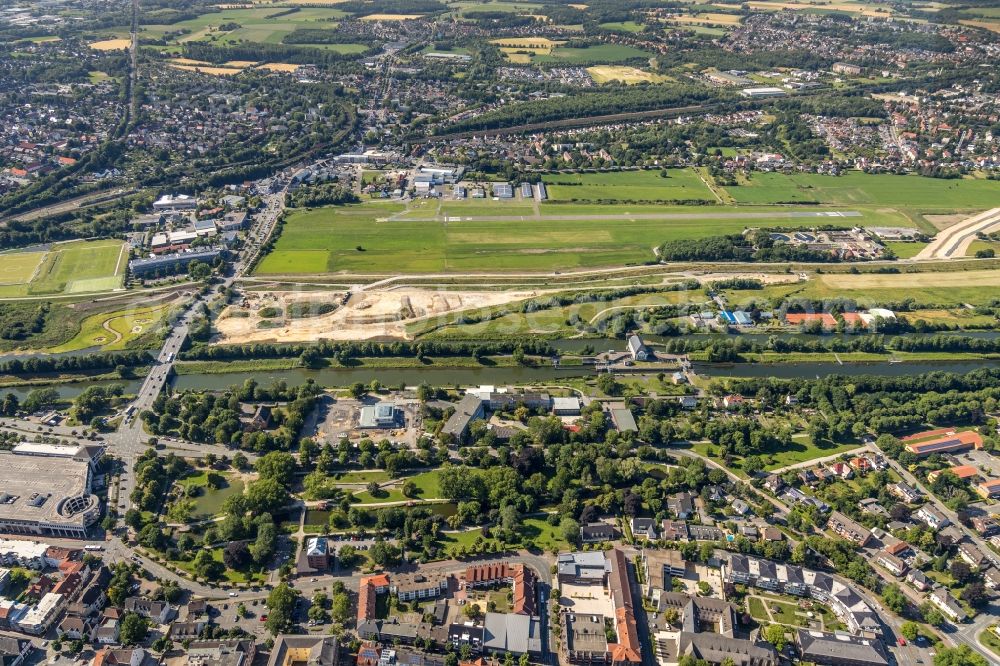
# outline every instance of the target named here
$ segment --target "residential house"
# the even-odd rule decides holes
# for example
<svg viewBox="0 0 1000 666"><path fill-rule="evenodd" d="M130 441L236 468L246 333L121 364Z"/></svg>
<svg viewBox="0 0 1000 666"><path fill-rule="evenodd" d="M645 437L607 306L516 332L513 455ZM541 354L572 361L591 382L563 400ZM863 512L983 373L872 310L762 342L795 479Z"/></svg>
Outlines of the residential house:
<svg viewBox="0 0 1000 666"><path fill-rule="evenodd" d="M682 492L672 496L667 499L667 509L679 520L686 520L693 516L694 510L694 504L693 497L690 493Z"/></svg>
<svg viewBox="0 0 1000 666"><path fill-rule="evenodd" d="M617 531L613 525L606 523L597 522L581 526L581 539L583 543L598 543L612 541L617 538Z"/></svg>
<svg viewBox="0 0 1000 666"><path fill-rule="evenodd" d="M980 570L986 562L986 558L983 552L971 541L964 540L958 544L958 552L961 558L971 566Z"/></svg>
<svg viewBox="0 0 1000 666"><path fill-rule="evenodd" d="M918 590L921 591L925 591L931 588L931 582L921 570L917 569L911 569L906 575L906 581Z"/></svg>
<svg viewBox="0 0 1000 666"><path fill-rule="evenodd" d="M925 523L930 529L938 530L943 528L950 524L949 519L941 512L930 503L926 503L918 509L914 515L918 519Z"/></svg>
<svg viewBox="0 0 1000 666"><path fill-rule="evenodd" d="M155 601L140 597L130 597L125 600L124 608L128 612L134 612L141 616L154 621L158 624L165 624L171 616L171 608L168 603L161 601Z"/></svg>
<svg viewBox="0 0 1000 666"><path fill-rule="evenodd" d="M947 618L954 622L963 622L967 617L966 613L958 602L945 587L938 587L931 592L928 597L932 604L938 608Z"/></svg>
<svg viewBox="0 0 1000 666"><path fill-rule="evenodd" d="M883 567L895 576L899 577L906 573L907 567L906 563L898 557L882 549L876 556L876 563Z"/></svg>
<svg viewBox="0 0 1000 666"><path fill-rule="evenodd" d="M838 511L833 511L829 517L827 527L840 536L854 543L858 546L863 547L871 538L871 531L850 518Z"/></svg>
<svg viewBox="0 0 1000 666"><path fill-rule="evenodd" d="M644 539L653 541L658 538L655 519L647 517L633 517L630 525L634 538L639 539Z"/></svg>
<svg viewBox="0 0 1000 666"><path fill-rule="evenodd" d="M887 491L901 501L908 504L915 504L922 500L922 494L918 491L907 484L902 482L888 484Z"/></svg>

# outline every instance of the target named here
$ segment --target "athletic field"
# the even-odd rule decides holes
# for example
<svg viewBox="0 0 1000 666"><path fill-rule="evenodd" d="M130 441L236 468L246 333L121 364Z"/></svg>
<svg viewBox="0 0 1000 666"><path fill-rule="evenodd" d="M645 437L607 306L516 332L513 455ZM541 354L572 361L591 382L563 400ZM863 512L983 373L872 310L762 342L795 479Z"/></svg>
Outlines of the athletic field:
<svg viewBox="0 0 1000 666"><path fill-rule="evenodd" d="M0 254L0 298L8 298L87 293L110 291L122 287L128 260L128 250L123 242L116 240L78 241L56 244L46 250L4 253Z"/></svg>

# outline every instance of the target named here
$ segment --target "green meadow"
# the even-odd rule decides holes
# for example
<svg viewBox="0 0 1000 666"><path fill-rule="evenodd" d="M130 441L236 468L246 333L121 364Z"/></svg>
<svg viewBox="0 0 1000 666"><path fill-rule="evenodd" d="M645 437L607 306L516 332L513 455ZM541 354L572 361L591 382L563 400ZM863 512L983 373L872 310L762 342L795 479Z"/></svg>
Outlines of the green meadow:
<svg viewBox="0 0 1000 666"><path fill-rule="evenodd" d="M763 204L813 202L830 205L850 206L861 205L896 206L932 210L965 210L986 209L1000 205L1000 181L980 179L939 179L911 175L867 174L860 172L848 172L838 177L814 174L800 174L756 173L744 184L724 188L738 204Z"/></svg>

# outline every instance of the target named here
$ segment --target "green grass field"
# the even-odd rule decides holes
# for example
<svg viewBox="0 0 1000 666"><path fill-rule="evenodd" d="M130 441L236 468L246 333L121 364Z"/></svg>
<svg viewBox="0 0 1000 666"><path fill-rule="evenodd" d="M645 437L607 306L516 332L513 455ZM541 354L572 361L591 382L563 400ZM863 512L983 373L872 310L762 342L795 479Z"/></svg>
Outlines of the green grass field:
<svg viewBox="0 0 1000 666"><path fill-rule="evenodd" d="M608 30L620 32L637 33L642 31L644 27L642 24L631 21L625 21L623 22L615 22L603 23L598 27Z"/></svg>
<svg viewBox="0 0 1000 666"><path fill-rule="evenodd" d="M100 241L78 241L56 244L49 251L23 253L0 254L0 298L53 295L62 293L79 294L113 290L122 286L128 258L122 242L117 240Z"/></svg>
<svg viewBox="0 0 1000 666"><path fill-rule="evenodd" d="M168 25L142 25L141 39L158 39L166 34L186 30L186 34L176 41L217 41L223 44L244 41L277 44L288 34L301 27L322 28L335 28L334 20L345 16L344 12L331 7L303 7L293 13L273 18L268 18L287 10L282 7L262 7L245 9L231 9L203 14L195 18ZM227 23L239 24L240 28L227 32L220 32L217 27ZM364 45L354 45L359 51L364 49ZM342 45L331 45L336 48Z"/></svg>
<svg viewBox="0 0 1000 666"><path fill-rule="evenodd" d="M778 208L717 206L670 206L549 204L541 207L541 218L532 218L527 204L483 201L466 207L459 202L442 202L442 215L421 201L417 219L388 219L402 212L401 205L378 203L297 210L290 213L274 249L256 268L257 275L337 273L396 273L540 270L544 271L644 263L655 259L652 247L671 239L694 239L712 235L740 233L748 227L773 226L808 228L817 224L817 218L781 218L787 209ZM860 217L851 218L851 224L898 226L907 224L907 218L895 212L866 207ZM640 213L662 215L694 215L692 219L650 219L600 218ZM775 211L775 217L743 218L730 216L746 212L758 214ZM704 185L692 183L693 174L684 177L683 189L699 186L706 192ZM493 217L497 219L448 221L446 217ZM593 219L551 219L555 216L591 215ZM592 187L613 190L612 186L596 184ZM720 217L705 219L699 216L716 215Z"/></svg>
<svg viewBox="0 0 1000 666"><path fill-rule="evenodd" d="M1000 283L1000 271L965 271L883 274L838 275L828 274L817 276L802 284L769 286L754 292L726 292L731 306L741 306L752 300L767 300L777 303L789 298L806 298L820 300L839 297L855 299L862 307L890 302L900 302L910 298L926 307L934 306L949 307L969 303L974 305L990 303L995 299ZM954 317L934 317L932 310L927 321L942 320L959 323ZM907 317L914 321L924 318L920 312L915 312Z"/></svg>
<svg viewBox="0 0 1000 666"><path fill-rule="evenodd" d="M25 284L31 280L46 254L45 252L23 252L19 253L10 253L2 255L0 263L0 285L16 285Z"/></svg>
<svg viewBox="0 0 1000 666"><path fill-rule="evenodd" d="M651 57L651 53L627 45L609 44L601 44L587 48L557 47L547 54L538 54L531 57L534 62L549 64L577 65L590 64L606 64L622 62L634 59Z"/></svg>
<svg viewBox="0 0 1000 666"><path fill-rule="evenodd" d="M667 171L668 177L662 177L660 171L639 171L585 174L555 174L545 177L549 197L553 202L566 201L667 201L697 200L716 201L716 197L692 169L675 169Z"/></svg>
<svg viewBox="0 0 1000 666"><path fill-rule="evenodd" d="M156 330L169 311L172 304L168 303L147 308L139 308L107 313L100 313L88 317L81 323L79 332L69 341L47 350L52 353L75 351L99 346L104 351L122 350L128 348L130 342Z"/></svg>
<svg viewBox="0 0 1000 666"><path fill-rule="evenodd" d="M822 204L848 206L863 205L895 206L933 210L983 210L996 206L1000 200L1000 181L964 179L956 180L929 178L913 175L867 174L859 172L849 172L839 176L800 174L756 173L747 184L724 188L738 204L767 204L797 202L817 202Z"/></svg>

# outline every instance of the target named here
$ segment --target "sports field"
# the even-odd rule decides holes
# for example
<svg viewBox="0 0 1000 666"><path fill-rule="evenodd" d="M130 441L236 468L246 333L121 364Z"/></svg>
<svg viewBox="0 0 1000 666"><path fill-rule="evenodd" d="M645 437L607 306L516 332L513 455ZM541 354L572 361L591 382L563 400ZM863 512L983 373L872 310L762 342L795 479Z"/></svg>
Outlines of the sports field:
<svg viewBox="0 0 1000 666"><path fill-rule="evenodd" d="M828 219L813 215L818 211L805 209L805 217L790 217L788 208L713 206L651 206L550 204L542 207L538 218L523 208L512 215L507 211L508 202L493 202L493 215L486 215L491 202L485 201L464 212L481 214L458 218L450 207L448 216L435 215L435 208L424 207L417 219L402 215L400 205L366 204L301 210L290 213L274 249L257 267L257 275L334 273L338 272L396 274L446 272L508 271L546 271L643 263L655 260L653 247L672 239L691 239L720 234L740 233L749 226L776 226L808 228ZM899 227L906 218L889 212L862 209L849 223ZM442 211L450 204L442 202Z"/></svg>
<svg viewBox="0 0 1000 666"><path fill-rule="evenodd" d="M716 202L716 197L692 169L673 169L666 171L667 177L661 176L661 171L640 171L586 174L554 174L545 178L549 199L554 202L565 201L597 202L626 201L642 202L702 200Z"/></svg>
<svg viewBox="0 0 1000 666"><path fill-rule="evenodd" d="M829 176L814 174L801 174L755 173L746 184L724 188L738 204L768 204L792 202L814 202L833 205L853 205L864 204L936 210L984 210L997 206L1000 201L1000 181L977 179L938 179L912 175L866 174L859 172L849 172L839 176Z"/></svg>
<svg viewBox="0 0 1000 666"><path fill-rule="evenodd" d="M45 295L87 293L113 290L122 286L128 258L128 254L123 242L115 240L100 241L79 241L57 244L46 250L0 254L0 298L28 297Z"/></svg>

